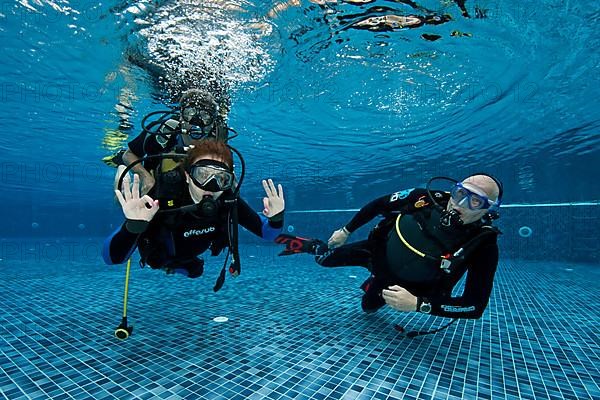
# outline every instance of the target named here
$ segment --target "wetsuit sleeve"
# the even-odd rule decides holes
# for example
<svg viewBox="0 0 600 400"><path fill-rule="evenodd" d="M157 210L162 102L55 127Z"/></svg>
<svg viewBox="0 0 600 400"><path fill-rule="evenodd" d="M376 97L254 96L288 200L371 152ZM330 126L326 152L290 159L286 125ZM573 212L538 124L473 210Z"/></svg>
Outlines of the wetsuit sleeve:
<svg viewBox="0 0 600 400"><path fill-rule="evenodd" d="M262 215L260 215L249 206L243 199L239 198L238 201L238 213L239 223L250 232L266 240L273 240L281 233L284 221L283 218L277 218L274 220L270 220Z"/></svg>
<svg viewBox="0 0 600 400"><path fill-rule="evenodd" d="M144 144L146 136L146 132L142 132L136 137L128 143L128 147L131 152L135 154L135 155L140 158L145 156L144 148Z"/></svg>
<svg viewBox="0 0 600 400"><path fill-rule="evenodd" d="M432 308L431 315L455 318L463 318L476 319L480 318L487 307L493 286L494 278L498 262L498 248L495 242L483 245L472 253L467 260L469 266L467 270L467 275L463 294L459 297L447 297L429 298Z"/></svg>
<svg viewBox="0 0 600 400"><path fill-rule="evenodd" d="M372 201L360 209L345 227L350 233L353 232L379 215L386 213L400 210L407 205L418 201L419 196L426 195L426 191L419 189L407 189L383 196Z"/></svg>
<svg viewBox="0 0 600 400"><path fill-rule="evenodd" d="M151 135L149 138L147 131L142 131L138 136L128 143L129 150L139 157L143 157L146 155L154 155L170 151L177 145L177 139L178 135L173 133L178 132L179 123L175 120L169 118L160 128L160 132L165 135L168 142L160 144L156 135ZM152 132L158 130L158 123L155 122L148 125L147 129Z"/></svg>
<svg viewBox="0 0 600 400"><path fill-rule="evenodd" d="M139 234L129 232L126 227L125 223L114 232L105 240L102 253L105 263L109 265L124 263L132 254L136 247Z"/></svg>

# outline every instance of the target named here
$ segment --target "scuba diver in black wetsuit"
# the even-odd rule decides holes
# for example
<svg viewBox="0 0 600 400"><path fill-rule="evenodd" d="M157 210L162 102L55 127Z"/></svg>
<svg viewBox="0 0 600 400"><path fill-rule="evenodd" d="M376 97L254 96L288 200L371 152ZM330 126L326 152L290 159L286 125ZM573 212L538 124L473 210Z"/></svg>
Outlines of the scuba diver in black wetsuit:
<svg viewBox="0 0 600 400"><path fill-rule="evenodd" d="M141 257L141 264L165 270L169 273L181 273L193 279L202 275L204 261L197 256L209 249L214 257L228 247L226 260L214 290L219 290L225 278L225 265L231 251L232 261L230 272L235 276L240 273L240 262L237 247L237 222L254 234L268 240L274 239L283 227L284 200L282 186L275 187L271 179L262 182L265 192L263 215L257 214L238 194L243 180L244 168L243 160L237 151L224 143L213 139L203 139L194 143L192 148L184 156L173 153L144 157L148 159L173 160L184 158L183 164L177 163L176 167L163 174L169 175L168 185L160 186L162 179L157 179L157 199L146 195L140 195L140 178L136 173L131 184L128 171L133 165L127 168L120 166L117 173L120 189L115 191L126 218L125 223L106 239L103 250L103 258L107 264L118 264L127 261L137 246ZM237 183L233 171L232 149L236 152L242 162L242 175Z"/></svg>
<svg viewBox="0 0 600 400"><path fill-rule="evenodd" d="M135 162L146 156L167 153L173 150L178 146L187 146L200 138L212 137L217 140L226 142L229 138L229 130L234 131L226 126L226 122L219 113L219 107L213 96L208 92L195 89L185 91L179 102L179 107L169 110L152 112L145 117L142 122L142 132L128 143L128 148L120 151L115 155L110 157L112 166L137 164L132 169L141 177L141 194L148 194L155 184L154 170L159 166L163 169L173 167L172 163L161 165L164 161L152 158L140 163Z"/></svg>
<svg viewBox="0 0 600 400"><path fill-rule="evenodd" d="M454 184L450 193L430 189L431 181L450 178L433 178L425 189L409 189L376 199L362 208L348 224L333 233L327 244L317 239L306 239L283 234L275 240L287 246L280 256L304 252L315 254L317 263L325 267L352 266L362 266L368 268L372 275L360 286L365 292L362 298L362 309L366 312L374 312L386 304L399 311L414 311L451 318L480 318L488 303L498 262L498 249L496 241L499 231L490 224L498 215L498 209L502 200L502 185L495 177L481 173L469 177L460 182L452 180ZM352 232L378 215L385 216L371 232L368 239L350 244L344 244ZM458 297L452 297L452 289L467 272L464 293Z"/></svg>

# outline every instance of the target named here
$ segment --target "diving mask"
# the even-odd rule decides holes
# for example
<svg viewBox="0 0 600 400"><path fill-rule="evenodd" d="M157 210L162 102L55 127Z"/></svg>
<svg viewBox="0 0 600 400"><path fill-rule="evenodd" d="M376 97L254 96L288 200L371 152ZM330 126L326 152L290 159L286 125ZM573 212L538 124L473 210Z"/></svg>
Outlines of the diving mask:
<svg viewBox="0 0 600 400"><path fill-rule="evenodd" d="M182 116L184 120L194 126L202 128L213 126L216 118L217 110L215 109L202 108L197 106L187 106L182 111Z"/></svg>
<svg viewBox="0 0 600 400"><path fill-rule="evenodd" d="M452 187L450 194L452 199L458 206L472 210L477 210L488 209L498 206L498 202L490 200L487 196L476 193L468 189L460 181Z"/></svg>
<svg viewBox="0 0 600 400"><path fill-rule="evenodd" d="M190 127L185 127L186 132L194 139L199 139L208 135L214 130L217 123L219 106L210 93L195 89L186 92L182 97L180 101L181 111L181 121L190 125Z"/></svg>
<svg viewBox="0 0 600 400"><path fill-rule="evenodd" d="M188 172L194 184L201 189L211 192L218 192L227 190L232 188L234 180L234 176L229 167L225 164L221 162L213 160L201 160L191 165Z"/></svg>

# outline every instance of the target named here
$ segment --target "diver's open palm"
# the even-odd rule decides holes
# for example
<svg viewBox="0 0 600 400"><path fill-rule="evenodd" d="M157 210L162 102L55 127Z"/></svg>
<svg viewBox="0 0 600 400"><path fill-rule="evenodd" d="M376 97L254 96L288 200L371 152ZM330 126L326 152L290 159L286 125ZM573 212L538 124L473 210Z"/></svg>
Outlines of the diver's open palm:
<svg viewBox="0 0 600 400"><path fill-rule="evenodd" d="M284 211L285 204L282 186L280 183L276 189L272 180L268 178L268 181L263 180L262 183L264 189L267 197L263 198L263 204L264 206L263 213L266 217L270 218Z"/></svg>
<svg viewBox="0 0 600 400"><path fill-rule="evenodd" d="M140 198L140 184L139 177L136 173L133 179L133 184L130 184L129 173L123 179L121 191L115 190L116 197L121 205L124 214L127 219L134 220L139 220L150 221L159 209L158 200L153 200L150 196L146 195ZM121 169L116 173L120 176Z"/></svg>

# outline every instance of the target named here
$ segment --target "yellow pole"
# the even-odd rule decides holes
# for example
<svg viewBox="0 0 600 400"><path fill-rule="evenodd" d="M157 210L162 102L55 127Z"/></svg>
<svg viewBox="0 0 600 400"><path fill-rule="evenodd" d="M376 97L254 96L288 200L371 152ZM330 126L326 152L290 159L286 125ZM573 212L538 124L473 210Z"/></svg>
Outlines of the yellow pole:
<svg viewBox="0 0 600 400"><path fill-rule="evenodd" d="M129 258L127 263L126 272L125 286L124 295L123 317L126 318L127 314L127 309L128 291L128 287L130 271L131 262L131 258Z"/></svg>

